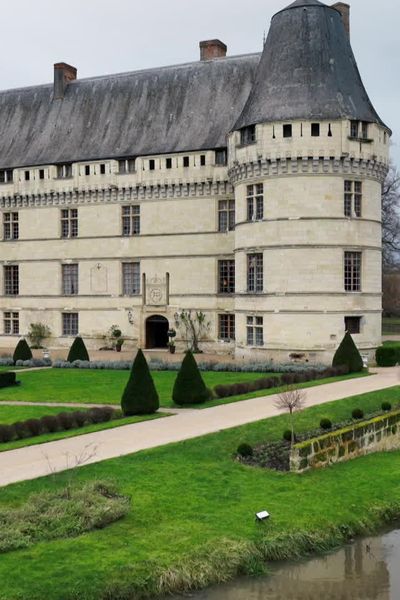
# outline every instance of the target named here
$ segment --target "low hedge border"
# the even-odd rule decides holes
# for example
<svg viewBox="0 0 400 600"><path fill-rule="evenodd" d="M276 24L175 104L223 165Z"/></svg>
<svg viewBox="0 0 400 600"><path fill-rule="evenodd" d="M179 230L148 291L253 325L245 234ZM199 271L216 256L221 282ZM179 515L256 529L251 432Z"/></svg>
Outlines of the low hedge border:
<svg viewBox="0 0 400 600"><path fill-rule="evenodd" d="M252 381L229 384L219 384L214 387L214 392L218 398L224 398L232 396L240 395L265 389L277 388L287 385L291 385L327 378L345 375L349 372L347 366L341 366L337 367L329 367L322 370L310 369L295 373L285 373L280 376L267 377L258 379Z"/></svg>
<svg viewBox="0 0 400 600"><path fill-rule="evenodd" d="M0 443L7 443L15 440L33 437L43 434L52 433L60 431L66 431L80 428L86 425L103 423L115 419L122 418L121 411L105 406L103 407L95 407L85 411L81 411L61 412L55 415L45 415L39 418L33 418L23 421L19 421L9 425L5 424L0 424Z"/></svg>

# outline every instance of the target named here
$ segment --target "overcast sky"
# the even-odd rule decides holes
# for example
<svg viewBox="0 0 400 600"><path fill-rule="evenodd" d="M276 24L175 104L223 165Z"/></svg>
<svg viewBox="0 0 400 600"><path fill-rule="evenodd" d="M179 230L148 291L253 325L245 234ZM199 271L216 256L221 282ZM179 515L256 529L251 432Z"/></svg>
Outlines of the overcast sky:
<svg viewBox="0 0 400 600"><path fill-rule="evenodd" d="M53 62L68 62L78 68L78 78L198 60L199 55L198 42L204 39L219 38L228 45L230 55L261 51L264 30L267 34L272 15L289 4L290 0L153 0L69 0L62 2L55 0L1 0L1 39L0 68L2 89L38 84L52 81ZM381 117L393 131L392 158L400 168L400 3L396 0L351 0L351 37L353 49L370 98Z"/></svg>

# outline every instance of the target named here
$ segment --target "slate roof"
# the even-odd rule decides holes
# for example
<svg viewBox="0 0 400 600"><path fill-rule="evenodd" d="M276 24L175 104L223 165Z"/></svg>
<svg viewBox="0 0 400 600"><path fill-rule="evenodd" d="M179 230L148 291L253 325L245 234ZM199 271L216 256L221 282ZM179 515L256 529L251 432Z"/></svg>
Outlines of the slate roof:
<svg viewBox="0 0 400 600"><path fill-rule="evenodd" d="M310 120L337 119L344 118L378 123L384 125L374 108L363 85L344 25L340 13L335 9L315 0L297 0L285 9L277 13L273 18L256 77L256 81L245 107L235 126L235 129L264 122L282 121L299 119Z"/></svg>
<svg viewBox="0 0 400 600"><path fill-rule="evenodd" d="M10 168L86 160L212 149L226 146L226 137L240 114L249 95L261 54L250 54L161 68L73 81L66 89L64 100L53 100L53 84L4 91L0 92L0 168Z"/></svg>

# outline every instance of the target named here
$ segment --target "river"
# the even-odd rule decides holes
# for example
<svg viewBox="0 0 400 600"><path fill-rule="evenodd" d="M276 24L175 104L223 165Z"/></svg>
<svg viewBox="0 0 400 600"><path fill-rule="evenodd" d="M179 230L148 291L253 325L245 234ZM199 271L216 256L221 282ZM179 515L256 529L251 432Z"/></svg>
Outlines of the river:
<svg viewBox="0 0 400 600"><path fill-rule="evenodd" d="M228 584L185 596L197 600L374 600L400 600L400 529L380 536L361 539L340 549L334 553L303 562L279 564L274 565L270 576L257 579L238 579ZM181 595L174 600L182 599Z"/></svg>

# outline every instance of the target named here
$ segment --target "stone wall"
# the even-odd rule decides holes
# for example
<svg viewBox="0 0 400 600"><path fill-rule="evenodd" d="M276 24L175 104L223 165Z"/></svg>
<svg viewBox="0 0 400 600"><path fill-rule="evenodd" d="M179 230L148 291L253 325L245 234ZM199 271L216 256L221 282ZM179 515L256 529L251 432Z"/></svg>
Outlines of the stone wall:
<svg viewBox="0 0 400 600"><path fill-rule="evenodd" d="M374 452L393 450L400 448L400 409L350 426L294 445L290 456L290 470L296 472L303 472L312 468L324 467L337 462L345 461Z"/></svg>

